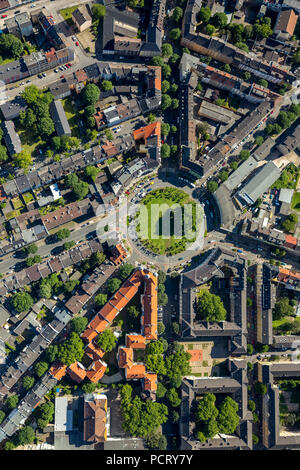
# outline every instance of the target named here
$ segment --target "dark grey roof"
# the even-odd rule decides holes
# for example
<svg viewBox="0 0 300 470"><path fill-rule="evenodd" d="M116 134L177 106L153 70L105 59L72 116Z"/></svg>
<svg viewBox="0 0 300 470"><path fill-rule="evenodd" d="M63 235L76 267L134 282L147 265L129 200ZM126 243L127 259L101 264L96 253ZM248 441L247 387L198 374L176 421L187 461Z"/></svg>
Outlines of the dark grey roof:
<svg viewBox="0 0 300 470"><path fill-rule="evenodd" d="M54 122L56 132L57 132L58 136L67 135L71 135L71 130L64 110L62 104L60 100L54 100L50 105L50 113L52 118Z"/></svg>

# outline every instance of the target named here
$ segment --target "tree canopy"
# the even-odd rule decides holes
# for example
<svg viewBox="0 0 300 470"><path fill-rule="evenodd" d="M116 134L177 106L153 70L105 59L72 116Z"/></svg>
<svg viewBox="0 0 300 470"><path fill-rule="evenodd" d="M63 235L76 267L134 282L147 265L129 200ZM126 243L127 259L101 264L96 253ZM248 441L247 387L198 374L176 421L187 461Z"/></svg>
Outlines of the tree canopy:
<svg viewBox="0 0 300 470"><path fill-rule="evenodd" d="M72 332L65 342L59 345L58 353L57 355L59 360L64 364L69 366L70 365L77 361L79 361L82 359L84 352L84 345L78 334L76 332Z"/></svg>
<svg viewBox="0 0 300 470"><path fill-rule="evenodd" d="M85 329L88 323L88 319L85 317L75 317L77 318L73 318L71 322L72 331L73 331L78 334L81 334Z"/></svg>
<svg viewBox="0 0 300 470"><path fill-rule="evenodd" d="M114 334L112 330L108 329L104 331L97 337L96 341L98 345L101 349L106 352L110 352L115 346L117 342L117 338Z"/></svg>
<svg viewBox="0 0 300 470"><path fill-rule="evenodd" d="M218 321L218 322L226 320L226 314L227 314L220 297L216 295L211 293L208 291L203 289L199 293L197 300L196 307L198 318L203 321Z"/></svg>
<svg viewBox="0 0 300 470"><path fill-rule="evenodd" d="M29 293L22 291L16 293L12 295L11 299L11 303L15 310L19 313L28 311L33 305L34 302L33 299Z"/></svg>
<svg viewBox="0 0 300 470"><path fill-rule="evenodd" d="M97 85L93 84L94 83L90 83L85 86L81 93L83 101L85 105L93 105L98 101L100 94L100 90Z"/></svg>
<svg viewBox="0 0 300 470"><path fill-rule="evenodd" d="M138 396L132 399L132 387L127 384L120 389L121 403L121 407L123 419L123 429L135 437L147 437L157 430L158 427L167 421L168 411L166 405L149 400L145 402Z"/></svg>

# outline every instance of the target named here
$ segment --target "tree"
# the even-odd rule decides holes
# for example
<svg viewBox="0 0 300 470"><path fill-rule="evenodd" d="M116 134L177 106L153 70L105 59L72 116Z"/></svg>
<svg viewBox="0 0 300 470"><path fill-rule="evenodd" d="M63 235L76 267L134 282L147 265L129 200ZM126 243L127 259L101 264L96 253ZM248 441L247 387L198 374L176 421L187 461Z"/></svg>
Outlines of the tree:
<svg viewBox="0 0 300 470"><path fill-rule="evenodd" d="M181 34L181 32L179 28L174 28L169 32L169 36L171 40L175 41L179 39Z"/></svg>
<svg viewBox="0 0 300 470"><path fill-rule="evenodd" d="M165 325L161 322L159 322L157 326L158 335L162 335L164 333L165 329Z"/></svg>
<svg viewBox="0 0 300 470"><path fill-rule="evenodd" d="M47 349L45 353L46 357L46 360L51 364L56 360L58 353L58 346L56 345L50 345Z"/></svg>
<svg viewBox="0 0 300 470"><path fill-rule="evenodd" d="M14 309L19 313L28 311L33 305L34 302L33 299L29 293L22 291L12 295L11 299L11 303Z"/></svg>
<svg viewBox="0 0 300 470"><path fill-rule="evenodd" d="M158 374L166 375L166 369L164 360L162 355L158 354L149 354L147 353L145 362L148 370Z"/></svg>
<svg viewBox="0 0 300 470"><path fill-rule="evenodd" d="M73 331L65 342L59 345L58 354L58 359L64 364L68 366L72 364L77 361L81 360L84 354L84 345L78 334Z"/></svg>
<svg viewBox="0 0 300 470"><path fill-rule="evenodd" d="M230 73L231 72L231 68L229 64L225 64L223 68L225 72Z"/></svg>
<svg viewBox="0 0 300 470"><path fill-rule="evenodd" d="M85 198L89 192L89 184L83 181L80 181L74 185L72 189L76 200L81 200Z"/></svg>
<svg viewBox="0 0 300 470"><path fill-rule="evenodd" d="M226 434L233 434L235 431L239 423L239 417L237 413L238 411L238 405L231 397L227 396L221 404L219 408L219 414L217 418L218 425L219 427L219 431Z"/></svg>
<svg viewBox="0 0 300 470"><path fill-rule="evenodd" d="M231 169L235 171L238 167L238 162L234 161L232 161L229 166L230 166Z"/></svg>
<svg viewBox="0 0 300 470"><path fill-rule="evenodd" d="M172 354L166 357L165 361L166 369L166 374L169 380L175 379L179 376L181 377L189 374L191 370L190 365L190 360L191 356L188 352L184 351L183 346L180 346L178 350Z"/></svg>
<svg viewBox="0 0 300 470"><path fill-rule="evenodd" d="M135 307L137 306L132 305L127 308L127 312L130 317L134 318L138 318L139 314L140 316L140 311Z"/></svg>
<svg viewBox="0 0 300 470"><path fill-rule="evenodd" d="M161 59L163 58L159 56L155 56L151 58L151 65L158 66L162 66L164 63L163 59Z"/></svg>
<svg viewBox="0 0 300 470"><path fill-rule="evenodd" d="M239 155L241 159L245 161L246 160L249 158L250 154L249 150L241 150L240 154Z"/></svg>
<svg viewBox="0 0 300 470"><path fill-rule="evenodd" d="M251 344L247 344L247 353L248 355L252 355L253 353L254 348L253 347Z"/></svg>
<svg viewBox="0 0 300 470"><path fill-rule="evenodd" d="M200 12L199 10L198 17L199 21L206 23L208 22L211 16L211 11L209 7L201 7Z"/></svg>
<svg viewBox="0 0 300 470"><path fill-rule="evenodd" d="M166 450L167 448L167 441L165 436L159 433L153 433L147 437L146 443L147 447L151 450Z"/></svg>
<svg viewBox="0 0 300 470"><path fill-rule="evenodd" d="M90 83L86 85L81 94L85 105L93 105L98 101L100 94L100 90L95 84L91 83Z"/></svg>
<svg viewBox="0 0 300 470"><path fill-rule="evenodd" d="M11 395L6 399L5 404L6 407L11 410L17 407L19 401L19 397L15 394Z"/></svg>
<svg viewBox="0 0 300 470"><path fill-rule="evenodd" d="M1 163L5 162L8 158L6 147L2 145L0 145L0 163Z"/></svg>
<svg viewBox="0 0 300 470"><path fill-rule="evenodd" d="M41 283L39 287L39 294L40 298L49 299L51 298L52 294L52 290L51 285L46 282L42 283Z"/></svg>
<svg viewBox="0 0 300 470"><path fill-rule="evenodd" d="M261 136L257 136L255 139L255 145L259 146L262 145L263 141L264 143L264 138Z"/></svg>
<svg viewBox="0 0 300 470"><path fill-rule="evenodd" d="M170 85L169 81L165 80L163 80L162 83L162 93L164 94L170 89Z"/></svg>
<svg viewBox="0 0 300 470"><path fill-rule="evenodd" d="M65 293L72 293L72 292L79 283L79 281L77 280L68 280L64 283L63 288Z"/></svg>
<svg viewBox="0 0 300 470"><path fill-rule="evenodd" d="M253 400L249 400L248 403L248 409L252 412L254 412L256 408L255 402Z"/></svg>
<svg viewBox="0 0 300 470"><path fill-rule="evenodd" d="M160 382L157 385L157 389L156 394L157 398L163 398L165 395L167 391L166 387Z"/></svg>
<svg viewBox="0 0 300 470"><path fill-rule="evenodd" d="M207 24L206 27L206 31L207 35L212 36L213 36L216 30L215 26L210 24Z"/></svg>
<svg viewBox="0 0 300 470"><path fill-rule="evenodd" d="M171 106L172 102L172 101L171 97L167 94L163 94L162 96L162 100L161 104L162 110L165 110Z"/></svg>
<svg viewBox="0 0 300 470"><path fill-rule="evenodd" d="M171 419L173 423L177 423L179 421L180 417L179 413L175 410L172 411L172 415Z"/></svg>
<svg viewBox="0 0 300 470"><path fill-rule="evenodd" d="M26 87L25 88L21 94L21 97L25 100L28 105L30 105L36 102L41 93L41 92L37 86L33 85L30 85ZM31 109L29 110L32 112L33 112Z"/></svg>
<svg viewBox="0 0 300 470"><path fill-rule="evenodd" d="M162 46L162 56L164 57L168 57L172 56L173 52L173 48L171 44L168 43L164 43Z"/></svg>
<svg viewBox="0 0 300 470"><path fill-rule="evenodd" d="M17 444L18 446L22 446L33 443L35 439L35 432L31 426L25 426L18 431L17 438Z"/></svg>
<svg viewBox="0 0 300 470"><path fill-rule="evenodd" d="M170 146L166 143L165 143L161 145L161 157L164 158L168 158L170 155L171 149L170 151Z"/></svg>
<svg viewBox="0 0 300 470"><path fill-rule="evenodd" d="M163 64L162 67L162 72L163 78L167 78L170 77L172 71L170 65L166 64Z"/></svg>
<svg viewBox="0 0 300 470"><path fill-rule="evenodd" d="M48 117L42 117L37 123L37 129L41 136L48 137L55 131L54 123L50 116L46 116Z"/></svg>
<svg viewBox="0 0 300 470"><path fill-rule="evenodd" d="M273 311L273 319L275 320L279 320L285 317L285 316L289 316L293 315L295 311L293 306L289 304L289 298L287 297L281 297L275 304Z"/></svg>
<svg viewBox="0 0 300 470"><path fill-rule="evenodd" d="M69 237L70 235L70 230L68 229L60 229L56 234L58 240L62 240Z"/></svg>
<svg viewBox="0 0 300 470"><path fill-rule="evenodd" d="M106 304L107 300L107 294L101 293L99 293L95 298L95 304L99 307L101 307Z"/></svg>
<svg viewBox="0 0 300 470"><path fill-rule="evenodd" d="M182 8L181 8L177 6L177 7L174 8L172 18L175 22L179 22L180 20L183 16L183 12Z"/></svg>
<svg viewBox="0 0 300 470"><path fill-rule="evenodd" d="M82 390L85 394L89 394L94 392L97 386L97 384L92 382L89 382L85 383L81 386Z"/></svg>
<svg viewBox="0 0 300 470"><path fill-rule="evenodd" d="M37 362L34 366L34 370L36 374L38 377L42 377L47 370L48 370L49 366L49 364L48 363L44 361L39 361L41 362Z"/></svg>
<svg viewBox="0 0 300 470"><path fill-rule="evenodd" d="M293 214L289 214L281 224L282 229L286 232L294 233L295 229L295 226L298 221L298 217L296 214L292 213Z"/></svg>
<svg viewBox="0 0 300 470"><path fill-rule="evenodd" d="M216 181L210 180L209 182L208 180L207 186L207 190L212 193L216 191L218 187L218 183Z"/></svg>
<svg viewBox="0 0 300 470"><path fill-rule="evenodd" d="M100 266L104 261L105 261L106 257L104 253L99 251L97 251L93 253L90 258L90 267Z"/></svg>
<svg viewBox="0 0 300 470"><path fill-rule="evenodd" d="M112 90L113 86L111 81L107 80L103 80L101 84L101 86L103 90L104 91L108 91Z"/></svg>
<svg viewBox="0 0 300 470"><path fill-rule="evenodd" d="M166 138L168 135L170 131L170 125L167 123L162 123L161 125L161 129L162 135Z"/></svg>
<svg viewBox="0 0 300 470"><path fill-rule="evenodd" d="M170 403L172 407L176 408L176 407L180 405L181 401L181 400L175 388L171 388L171 389L167 391L166 396L166 397Z"/></svg>
<svg viewBox="0 0 300 470"><path fill-rule="evenodd" d="M243 75L245 80L248 81L250 80L252 76L251 73L246 71Z"/></svg>
<svg viewBox="0 0 300 470"><path fill-rule="evenodd" d="M267 392L267 386L264 384L260 382L256 382L255 386L255 390L258 395L265 395Z"/></svg>
<svg viewBox="0 0 300 470"><path fill-rule="evenodd" d="M76 243L72 240L73 241L68 241L63 244L63 249L66 251L70 250L75 244Z"/></svg>
<svg viewBox="0 0 300 470"><path fill-rule="evenodd" d="M216 397L214 394L210 393L206 393L201 400L198 401L196 415L196 421L203 421L207 422L207 421L216 419L219 413L218 409L215 405Z"/></svg>
<svg viewBox="0 0 300 470"><path fill-rule="evenodd" d="M167 421L168 411L167 407L163 404L154 402L150 400L143 402L139 396L137 396L132 400L132 388L127 384L120 389L121 401L121 406L123 421L123 429L128 432L133 436L140 437L147 437L157 430L157 428Z"/></svg>
<svg viewBox="0 0 300 470"><path fill-rule="evenodd" d="M268 84L267 80L263 79L260 79L258 82L259 85L265 88L268 88Z"/></svg>
<svg viewBox="0 0 300 470"><path fill-rule="evenodd" d="M40 255L36 255L32 257L28 257L26 261L26 263L28 267L33 266L33 265L41 262L42 261L42 257Z"/></svg>
<svg viewBox="0 0 300 470"><path fill-rule="evenodd" d="M36 410L36 414L38 426L42 429L47 426L50 422L52 422L54 415L54 406L53 402L49 401L48 402L41 404Z"/></svg>
<svg viewBox="0 0 300 470"><path fill-rule="evenodd" d="M93 19L99 20L103 17L104 17L106 13L106 9L105 5L99 4L93 4L92 7L92 13Z"/></svg>
<svg viewBox="0 0 300 470"><path fill-rule="evenodd" d="M18 167L20 168L27 169L28 167L33 165L33 161L32 160L31 155L28 150L24 150L19 153L13 155L13 164Z"/></svg>
<svg viewBox="0 0 300 470"><path fill-rule="evenodd" d="M220 29L225 28L225 25L226 27L228 21L227 17L225 13L221 12L222 13L215 13L213 17L212 18L212 22L216 27Z"/></svg>
<svg viewBox="0 0 300 470"><path fill-rule="evenodd" d="M132 272L134 268L135 267L131 264L129 263L125 263L121 265L119 269L119 274L123 280L127 279Z"/></svg>
<svg viewBox="0 0 300 470"><path fill-rule="evenodd" d="M0 53L2 57L17 59L23 54L24 49L24 45L20 39L19 39L13 34L7 33L9 34L1 34L0 39Z"/></svg>
<svg viewBox="0 0 300 470"><path fill-rule="evenodd" d="M176 134L177 130L177 127L175 125L171 125L170 132L171 130L171 134Z"/></svg>
<svg viewBox="0 0 300 470"><path fill-rule="evenodd" d="M88 323L88 319L85 317L77 317L72 319L71 324L72 331L76 332L77 334L81 334L86 328Z"/></svg>
<svg viewBox="0 0 300 470"><path fill-rule="evenodd" d="M173 110L178 108L179 106L179 100L177 98L173 98L171 102L171 109L173 109Z"/></svg>
<svg viewBox="0 0 300 470"><path fill-rule="evenodd" d="M272 33L273 32L270 26L270 18L264 17L263 19L259 21L257 20L253 27L253 31L254 35L259 37L261 38L265 38L269 37Z"/></svg>
<svg viewBox="0 0 300 470"><path fill-rule="evenodd" d="M254 445L257 445L259 442L259 437L257 435L253 434L252 435L252 440Z"/></svg>
<svg viewBox="0 0 300 470"><path fill-rule="evenodd" d="M168 302L168 297L166 293L164 292L158 292L158 304L163 306L167 304Z"/></svg>
<svg viewBox="0 0 300 470"><path fill-rule="evenodd" d="M169 59L168 63L172 66L173 66L177 65L180 60L180 56L176 53L174 53ZM175 83L174 82L171 86L171 89L172 93L176 93L178 89L178 85Z"/></svg>
<svg viewBox="0 0 300 470"><path fill-rule="evenodd" d="M219 322L221 321L225 321L227 313L222 302L220 297L216 295L211 293L208 291L203 289L199 293L196 307L198 318L203 321L215 321Z"/></svg>
<svg viewBox="0 0 300 470"><path fill-rule="evenodd" d="M97 337L96 341L98 345L103 351L108 352L112 351L113 350L115 346L117 341L117 337L114 335L112 330L105 330Z"/></svg>
<svg viewBox="0 0 300 470"><path fill-rule="evenodd" d="M38 248L36 244L33 243L29 245L26 248L27 255L28 254L35 254L38 250Z"/></svg>
<svg viewBox="0 0 300 470"><path fill-rule="evenodd" d="M219 177L222 182L226 181L228 178L228 172L226 170L222 170L219 174Z"/></svg>
<svg viewBox="0 0 300 470"><path fill-rule="evenodd" d="M120 280L116 278L110 278L107 283L107 288L109 293L113 294L115 292L120 288L121 284L121 280Z"/></svg>

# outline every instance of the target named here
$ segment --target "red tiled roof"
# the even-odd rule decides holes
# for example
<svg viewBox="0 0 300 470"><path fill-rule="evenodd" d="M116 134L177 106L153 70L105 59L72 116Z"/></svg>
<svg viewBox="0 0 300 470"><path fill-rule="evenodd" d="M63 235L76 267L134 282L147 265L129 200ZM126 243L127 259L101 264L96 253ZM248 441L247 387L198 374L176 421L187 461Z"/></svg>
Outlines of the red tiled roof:
<svg viewBox="0 0 300 470"><path fill-rule="evenodd" d="M95 383L99 381L103 376L105 372L106 368L106 365L99 360L98 360L96 361L95 361L86 373L86 375L89 379L91 381Z"/></svg>
<svg viewBox="0 0 300 470"><path fill-rule="evenodd" d="M59 381L63 377L65 376L67 368L67 367L68 366L57 363L58 364L54 364L49 370L50 374L56 379Z"/></svg>
<svg viewBox="0 0 300 470"><path fill-rule="evenodd" d="M76 382L79 383L83 381L87 374L85 368L84 370L83 366L80 366L78 362L76 362L69 366L69 367L67 370L67 372L71 379Z"/></svg>

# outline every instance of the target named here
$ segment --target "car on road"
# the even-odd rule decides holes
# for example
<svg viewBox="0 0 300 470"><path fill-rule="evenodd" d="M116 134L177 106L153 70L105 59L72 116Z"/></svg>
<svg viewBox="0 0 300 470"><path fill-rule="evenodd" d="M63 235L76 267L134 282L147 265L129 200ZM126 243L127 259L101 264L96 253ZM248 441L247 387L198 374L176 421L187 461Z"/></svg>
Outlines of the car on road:
<svg viewBox="0 0 300 470"><path fill-rule="evenodd" d="M76 37L74 36L72 36L72 40L75 42L76 41Z"/></svg>
<svg viewBox="0 0 300 470"><path fill-rule="evenodd" d="M79 42L77 40L75 44L77 46L79 46Z"/></svg>
<svg viewBox="0 0 300 470"><path fill-rule="evenodd" d="M6 14L4 14L0 16L2 17L0 18L5 18L9 15Z"/></svg>
<svg viewBox="0 0 300 470"><path fill-rule="evenodd" d="M63 79L64 77L64 75L61 75L60 78Z"/></svg>

